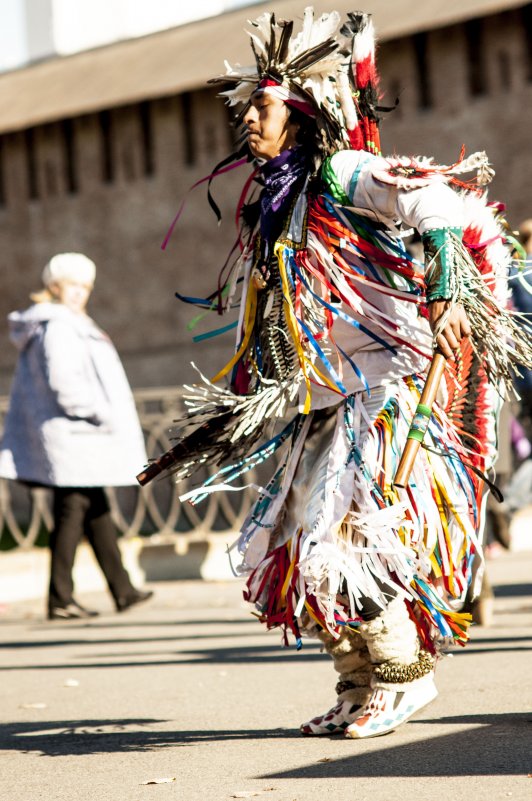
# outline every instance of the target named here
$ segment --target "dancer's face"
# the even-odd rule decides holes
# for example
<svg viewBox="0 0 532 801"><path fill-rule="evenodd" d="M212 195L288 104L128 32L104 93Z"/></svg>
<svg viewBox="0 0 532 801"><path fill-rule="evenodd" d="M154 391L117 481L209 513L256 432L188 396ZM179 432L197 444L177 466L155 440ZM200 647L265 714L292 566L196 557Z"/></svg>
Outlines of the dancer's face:
<svg viewBox="0 0 532 801"><path fill-rule="evenodd" d="M250 106L244 117L244 122L247 128L249 147L253 155L258 158L269 160L275 157L285 150L293 148L297 143L296 137L299 125L289 121L290 112L286 104L280 99L266 92L258 91L253 94L250 101Z"/></svg>

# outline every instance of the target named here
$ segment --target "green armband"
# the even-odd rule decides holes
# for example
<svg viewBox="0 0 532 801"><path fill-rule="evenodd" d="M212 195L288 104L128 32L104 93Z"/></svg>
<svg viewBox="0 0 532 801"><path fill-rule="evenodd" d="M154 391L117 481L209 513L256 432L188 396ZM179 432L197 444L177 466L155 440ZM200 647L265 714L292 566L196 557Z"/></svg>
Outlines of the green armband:
<svg viewBox="0 0 532 801"><path fill-rule="evenodd" d="M432 412L431 408L422 404L418 404L407 438L408 439L414 439L422 442L429 425Z"/></svg>
<svg viewBox="0 0 532 801"><path fill-rule="evenodd" d="M426 298L428 303L438 300L450 300L454 295L457 281L456 270L456 238L461 239L463 229L455 227L447 227L427 230L421 237L424 247L426 272L425 276L426 290Z"/></svg>

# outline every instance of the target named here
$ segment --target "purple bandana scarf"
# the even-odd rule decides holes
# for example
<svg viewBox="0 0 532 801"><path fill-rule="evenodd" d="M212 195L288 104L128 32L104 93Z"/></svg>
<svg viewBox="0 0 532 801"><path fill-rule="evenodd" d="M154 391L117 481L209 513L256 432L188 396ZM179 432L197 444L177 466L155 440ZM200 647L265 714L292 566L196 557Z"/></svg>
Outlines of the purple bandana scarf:
<svg viewBox="0 0 532 801"><path fill-rule="evenodd" d="M297 189L301 187L304 178L309 170L309 163L308 158L303 148L300 146L292 150L285 150L278 156L266 162L260 169L261 181L263 188L260 199L261 207L261 235L266 242L272 242L280 233L284 220Z"/></svg>

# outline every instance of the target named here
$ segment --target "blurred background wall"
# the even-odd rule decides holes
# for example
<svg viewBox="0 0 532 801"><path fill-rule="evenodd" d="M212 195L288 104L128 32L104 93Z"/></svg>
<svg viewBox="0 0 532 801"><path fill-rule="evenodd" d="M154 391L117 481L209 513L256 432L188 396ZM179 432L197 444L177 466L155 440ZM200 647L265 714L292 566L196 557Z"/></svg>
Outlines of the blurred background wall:
<svg viewBox="0 0 532 801"><path fill-rule="evenodd" d="M2 282L0 298L0 394L7 393L16 355L8 342L5 318L9 311L27 305L28 292L38 286L43 264L57 251L80 250L95 260L100 271L89 311L115 341L134 387L173 386L191 378L191 358L209 375L232 348L232 334L194 345L186 326L196 313L173 298L175 290L188 295L207 294L215 288L218 271L235 239L234 209L247 167L215 180L213 191L225 218L218 228L202 187L193 192L166 252L159 246L188 186L206 175L232 148L227 109L205 80L224 71L223 59L249 64L251 52L243 29L247 20L270 8L285 18L301 17L305 3L286 0L267 4L205 0L190 4L151 0L90 0L0 0L0 259ZM380 40L378 61L382 77L383 105L400 105L386 116L381 132L386 153L433 155L440 163L457 161L462 143L469 152L486 149L498 173L490 195L506 201L511 226L530 214L530 131L532 127L532 4L508 0L418 1L366 0L363 8L372 13ZM316 10L349 10L352 4L315 2ZM228 322L212 316L197 327L199 332Z"/></svg>

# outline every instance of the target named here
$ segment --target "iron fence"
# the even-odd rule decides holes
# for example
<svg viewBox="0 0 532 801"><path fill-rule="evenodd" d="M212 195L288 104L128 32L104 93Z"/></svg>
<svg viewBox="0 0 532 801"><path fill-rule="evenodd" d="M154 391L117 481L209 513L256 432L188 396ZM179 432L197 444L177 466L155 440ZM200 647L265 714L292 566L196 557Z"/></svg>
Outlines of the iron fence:
<svg viewBox="0 0 532 801"><path fill-rule="evenodd" d="M113 518L121 534L126 537L181 534L198 540L213 531L233 532L239 529L249 503L249 491L233 493L214 493L196 507L180 502L179 496L187 491L187 482L182 482L178 488L170 478L164 478L145 487L107 488ZM52 528L51 493L45 489L30 489L16 482L0 479L0 547L30 548ZM138 389L134 394L149 456L159 455L171 446L171 430L173 422L183 411L182 391L170 388ZM8 404L7 397L0 397L0 431ZM139 472L143 465L133 465L133 472ZM194 476L195 484L202 476ZM249 482L255 479L248 474Z"/></svg>

